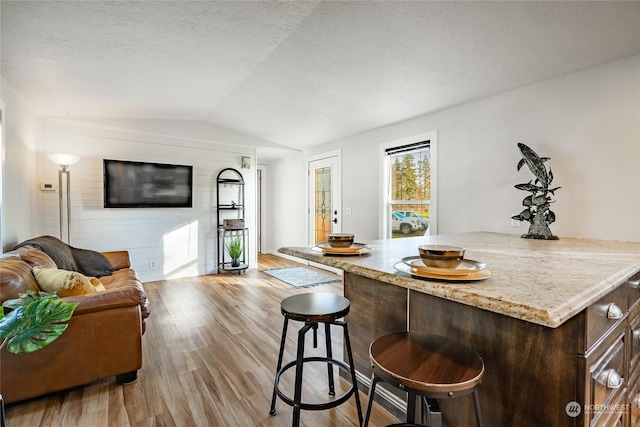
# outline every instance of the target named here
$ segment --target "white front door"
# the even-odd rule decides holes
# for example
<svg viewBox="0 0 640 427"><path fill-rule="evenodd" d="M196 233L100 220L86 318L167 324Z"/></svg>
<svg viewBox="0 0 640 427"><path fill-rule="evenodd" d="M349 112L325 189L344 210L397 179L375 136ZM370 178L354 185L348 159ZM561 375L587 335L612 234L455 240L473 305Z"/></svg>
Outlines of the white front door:
<svg viewBox="0 0 640 427"><path fill-rule="evenodd" d="M341 222L341 163L339 150L310 158L308 165L309 187L309 245L327 241L327 234L334 232L340 232L342 227Z"/></svg>

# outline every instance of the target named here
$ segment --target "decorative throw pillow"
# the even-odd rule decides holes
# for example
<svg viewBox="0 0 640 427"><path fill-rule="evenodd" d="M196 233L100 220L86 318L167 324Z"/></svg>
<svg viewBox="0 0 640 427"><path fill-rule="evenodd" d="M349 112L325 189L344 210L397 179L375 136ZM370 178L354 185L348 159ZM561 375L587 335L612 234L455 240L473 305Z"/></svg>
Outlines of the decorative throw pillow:
<svg viewBox="0 0 640 427"><path fill-rule="evenodd" d="M106 290L104 286L100 281L98 278L93 277L89 277L89 279L90 283L94 286L95 290L99 292L104 291Z"/></svg>
<svg viewBox="0 0 640 427"><path fill-rule="evenodd" d="M97 278L89 278L79 273L66 270L35 267L32 270L40 289L47 292L55 292L60 297L75 296L93 293L104 290L104 287Z"/></svg>

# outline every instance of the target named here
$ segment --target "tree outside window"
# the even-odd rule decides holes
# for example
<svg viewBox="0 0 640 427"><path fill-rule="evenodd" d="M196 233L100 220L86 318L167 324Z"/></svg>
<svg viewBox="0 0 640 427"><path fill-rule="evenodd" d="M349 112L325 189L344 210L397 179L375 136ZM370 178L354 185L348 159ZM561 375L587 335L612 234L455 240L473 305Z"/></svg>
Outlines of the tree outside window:
<svg viewBox="0 0 640 427"><path fill-rule="evenodd" d="M412 150L399 150L395 153L390 153L390 202L392 237L406 237L427 234L430 215L431 181L430 147L428 143Z"/></svg>

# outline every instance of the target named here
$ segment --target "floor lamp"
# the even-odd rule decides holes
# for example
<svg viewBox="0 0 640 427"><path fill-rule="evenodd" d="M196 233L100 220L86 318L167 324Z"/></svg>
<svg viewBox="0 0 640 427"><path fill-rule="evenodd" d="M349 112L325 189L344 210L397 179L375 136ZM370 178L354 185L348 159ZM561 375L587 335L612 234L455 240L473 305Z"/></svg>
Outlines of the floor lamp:
<svg viewBox="0 0 640 427"><path fill-rule="evenodd" d="M67 234L67 243L70 244L70 225L71 221L70 196L70 172L67 168L80 160L80 157L76 155L59 153L48 153L47 156L52 162L60 166L58 173L59 203L60 238L62 240L64 226L63 207L62 175L66 175L66 212Z"/></svg>

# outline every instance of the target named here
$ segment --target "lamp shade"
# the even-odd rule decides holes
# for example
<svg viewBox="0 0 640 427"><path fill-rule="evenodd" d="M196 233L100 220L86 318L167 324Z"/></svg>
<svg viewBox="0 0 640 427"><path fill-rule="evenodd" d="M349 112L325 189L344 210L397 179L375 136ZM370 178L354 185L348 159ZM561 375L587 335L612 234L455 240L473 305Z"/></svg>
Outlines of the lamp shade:
<svg viewBox="0 0 640 427"><path fill-rule="evenodd" d="M47 153L47 157L54 163L61 166L69 166L75 164L82 158L79 156L71 154L59 153Z"/></svg>

